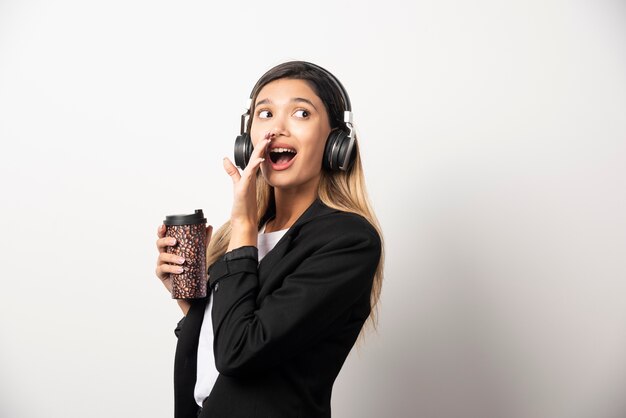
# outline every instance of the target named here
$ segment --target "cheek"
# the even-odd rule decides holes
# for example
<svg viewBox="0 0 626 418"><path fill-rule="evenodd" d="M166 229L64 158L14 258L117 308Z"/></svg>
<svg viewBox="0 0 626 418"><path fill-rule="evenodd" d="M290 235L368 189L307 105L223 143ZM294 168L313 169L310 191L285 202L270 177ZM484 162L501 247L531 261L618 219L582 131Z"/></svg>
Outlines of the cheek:
<svg viewBox="0 0 626 418"><path fill-rule="evenodd" d="M321 139L317 137L315 142L310 144L307 148L307 159L309 163L311 168L315 171L321 168L325 146L326 138Z"/></svg>
<svg viewBox="0 0 626 418"><path fill-rule="evenodd" d="M325 136L323 138L318 144L317 154L319 158L318 161L320 168L323 161L325 153L327 138L329 137Z"/></svg>
<svg viewBox="0 0 626 418"><path fill-rule="evenodd" d="M312 152L317 153L323 151L328 135L327 130L318 128L316 129L302 129L298 134L299 138L301 138L301 142Z"/></svg>
<svg viewBox="0 0 626 418"><path fill-rule="evenodd" d="M253 128L249 131L249 135L251 139L253 146L254 146L259 142L258 131Z"/></svg>
<svg viewBox="0 0 626 418"><path fill-rule="evenodd" d="M262 140L266 133L269 129L261 127L258 123L253 123L249 131L249 134L254 147L258 143Z"/></svg>
<svg viewBox="0 0 626 418"><path fill-rule="evenodd" d="M318 161L321 161L323 158L324 151L325 149L326 137L325 137L319 141L316 148L316 153Z"/></svg>

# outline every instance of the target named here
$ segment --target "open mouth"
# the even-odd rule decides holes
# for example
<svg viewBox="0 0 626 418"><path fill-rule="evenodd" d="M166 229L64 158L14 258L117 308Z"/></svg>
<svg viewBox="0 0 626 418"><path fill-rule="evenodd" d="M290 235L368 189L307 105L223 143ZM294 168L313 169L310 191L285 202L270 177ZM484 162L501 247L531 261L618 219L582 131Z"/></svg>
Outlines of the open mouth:
<svg viewBox="0 0 626 418"><path fill-rule="evenodd" d="M293 159L297 153L296 149L277 147L270 150L269 155L270 159L274 164L281 165L289 163Z"/></svg>

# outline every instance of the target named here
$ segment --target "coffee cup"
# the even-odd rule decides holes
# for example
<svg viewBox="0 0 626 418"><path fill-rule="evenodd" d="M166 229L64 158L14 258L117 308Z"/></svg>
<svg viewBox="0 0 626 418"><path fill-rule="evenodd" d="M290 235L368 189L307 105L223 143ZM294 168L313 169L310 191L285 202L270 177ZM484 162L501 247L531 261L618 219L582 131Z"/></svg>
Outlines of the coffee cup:
<svg viewBox="0 0 626 418"><path fill-rule="evenodd" d="M175 245L166 247L166 252L172 254L183 257L185 261L182 265L184 271L179 274L170 273L172 285L172 299L194 299L206 297L207 293L206 248L207 241L206 220L201 209L197 209L194 214L171 215L167 216L164 222L166 229L165 237L173 237L177 240Z"/></svg>

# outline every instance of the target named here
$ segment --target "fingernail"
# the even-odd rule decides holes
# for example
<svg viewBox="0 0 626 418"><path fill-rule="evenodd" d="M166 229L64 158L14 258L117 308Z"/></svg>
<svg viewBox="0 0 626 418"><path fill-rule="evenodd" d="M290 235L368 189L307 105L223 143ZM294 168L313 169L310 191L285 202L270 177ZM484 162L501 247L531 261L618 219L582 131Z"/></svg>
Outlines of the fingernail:
<svg viewBox="0 0 626 418"><path fill-rule="evenodd" d="M178 258L177 262L180 264L183 264L185 260L185 259L181 257L182 258Z"/></svg>
<svg viewBox="0 0 626 418"><path fill-rule="evenodd" d="M171 245L175 245L176 243L176 239L173 239L173 238L169 240L169 244Z"/></svg>
<svg viewBox="0 0 626 418"><path fill-rule="evenodd" d="M177 267L176 270L178 273L182 273L184 270L184 268L182 267Z"/></svg>

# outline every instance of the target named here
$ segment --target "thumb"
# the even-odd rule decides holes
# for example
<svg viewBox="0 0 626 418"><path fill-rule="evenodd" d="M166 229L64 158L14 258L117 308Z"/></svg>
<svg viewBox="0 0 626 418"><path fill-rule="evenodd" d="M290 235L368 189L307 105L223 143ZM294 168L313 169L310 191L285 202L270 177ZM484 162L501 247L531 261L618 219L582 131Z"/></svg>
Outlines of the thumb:
<svg viewBox="0 0 626 418"><path fill-rule="evenodd" d="M233 183L237 183L241 177L241 176L238 169L237 168L229 159L225 157L223 160L223 165L226 172L231 178L233 181Z"/></svg>

